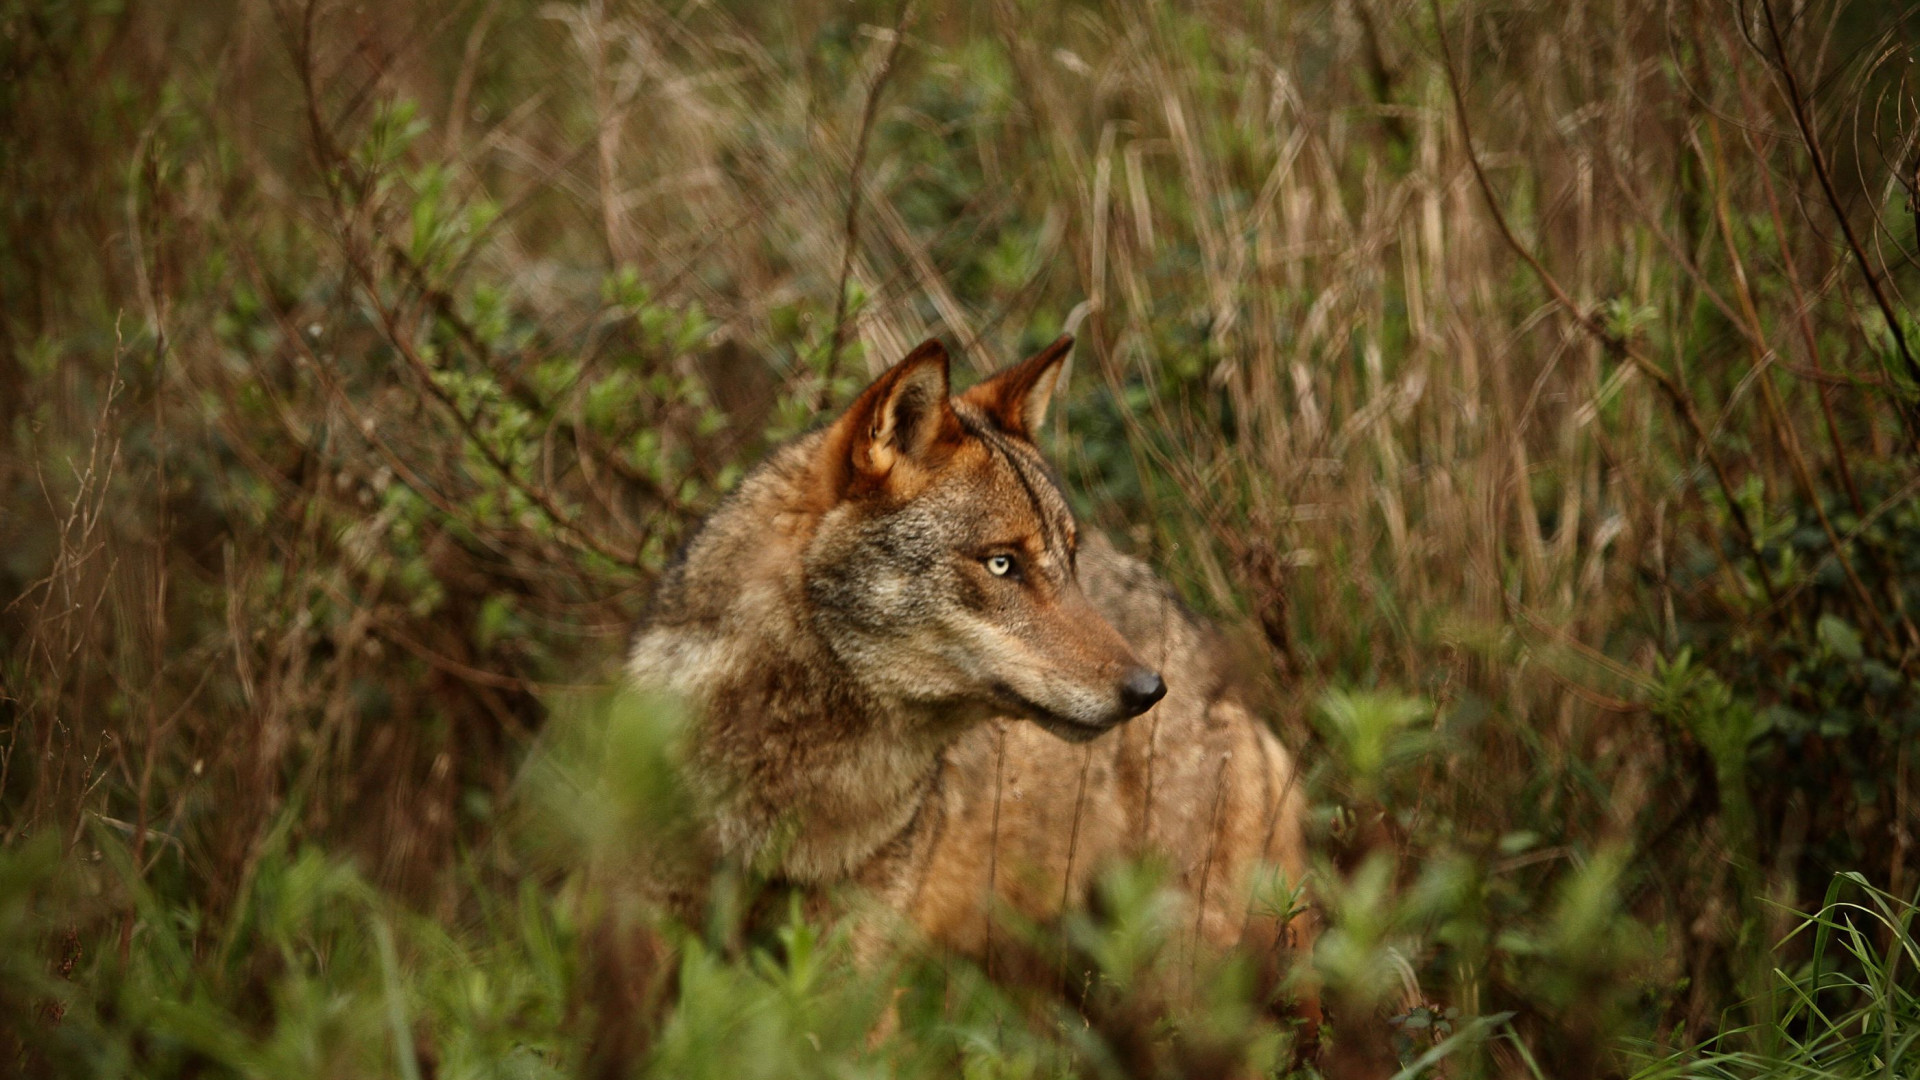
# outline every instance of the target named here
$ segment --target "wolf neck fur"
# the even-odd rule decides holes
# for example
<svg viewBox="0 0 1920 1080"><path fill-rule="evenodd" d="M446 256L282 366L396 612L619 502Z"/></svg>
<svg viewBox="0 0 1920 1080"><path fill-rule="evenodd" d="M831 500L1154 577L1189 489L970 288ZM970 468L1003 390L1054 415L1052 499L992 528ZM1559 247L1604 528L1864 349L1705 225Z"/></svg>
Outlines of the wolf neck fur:
<svg viewBox="0 0 1920 1080"><path fill-rule="evenodd" d="M885 700L860 687L794 600L805 588L801 557L821 516L818 484L806 463L817 458L817 434L794 443L749 477L690 544L685 561L663 581L652 621L635 642L628 669L640 683L663 687L686 699L696 715L689 764L696 792L710 808L715 841L723 853L798 882L844 880L909 826L932 790L942 751L965 729L967 717L913 703ZM723 567L732 580L711 579Z"/></svg>

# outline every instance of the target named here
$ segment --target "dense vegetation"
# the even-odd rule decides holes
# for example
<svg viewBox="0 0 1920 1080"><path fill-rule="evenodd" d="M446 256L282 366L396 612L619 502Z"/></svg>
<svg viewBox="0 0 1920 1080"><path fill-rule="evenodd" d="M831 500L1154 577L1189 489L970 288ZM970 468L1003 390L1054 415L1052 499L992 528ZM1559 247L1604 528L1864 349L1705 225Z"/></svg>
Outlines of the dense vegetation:
<svg viewBox="0 0 1920 1080"><path fill-rule="evenodd" d="M1328 932L1315 962L1334 997L1390 1015L1403 1061L1450 1076L1920 1077L1920 851L1920 235L1920 13L1882 0L1443 0L1076 4L664 3L0 0L0 1075L539 1077L580 1071L598 997L583 960L619 891L586 871L673 824L670 721L604 694L625 636L665 558L743 469L928 334L943 334L975 376L1072 327L1080 339L1065 410L1048 441L1091 521L1155 562L1230 633L1262 711L1309 768ZM1229 1056L1284 1070L1291 1037L1226 977L1179 1001L1129 1001L1179 950L1148 868L1113 878L1102 916L1047 930L1096 965L1099 984L1049 997L932 961L866 978L848 969L842 932L794 917L744 934L727 912L679 933L679 1002L644 1068L655 1077L1207 1075ZM869 1045L896 983L906 986L893 1036Z"/></svg>

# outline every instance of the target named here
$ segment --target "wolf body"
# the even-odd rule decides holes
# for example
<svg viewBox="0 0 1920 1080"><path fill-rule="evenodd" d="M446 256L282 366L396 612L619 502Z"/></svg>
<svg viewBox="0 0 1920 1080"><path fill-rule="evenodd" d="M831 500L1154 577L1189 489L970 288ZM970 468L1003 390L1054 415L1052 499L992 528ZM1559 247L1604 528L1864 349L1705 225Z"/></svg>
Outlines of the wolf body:
<svg viewBox="0 0 1920 1080"><path fill-rule="evenodd" d="M1032 443L1072 342L1067 338L957 397L949 396L947 353L930 341L879 377L837 421L775 451L707 521L663 580L629 656L630 679L684 698L693 714L688 765L712 855L740 860L819 895L846 884L935 944L993 963L996 917L1006 910L1042 923L1089 899L1097 875L1116 860L1155 856L1172 869L1199 936L1216 947L1298 945L1311 924L1248 901L1253 874L1270 867L1297 885L1306 873L1301 800L1289 754L1235 697L1216 639L1143 564L1079 530L1058 483ZM873 953L892 930L883 916L858 923L855 950Z"/></svg>

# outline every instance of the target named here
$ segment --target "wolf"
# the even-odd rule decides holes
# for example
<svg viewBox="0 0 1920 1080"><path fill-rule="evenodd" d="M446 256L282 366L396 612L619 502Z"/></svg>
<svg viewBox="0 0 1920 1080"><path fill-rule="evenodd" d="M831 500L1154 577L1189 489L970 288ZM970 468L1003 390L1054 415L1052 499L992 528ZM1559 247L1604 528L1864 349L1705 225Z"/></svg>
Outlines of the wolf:
<svg viewBox="0 0 1920 1080"><path fill-rule="evenodd" d="M693 716L685 765L712 853L817 894L853 885L868 905L935 946L992 963L1011 943L1009 916L1043 925L1092 900L1099 875L1118 861L1155 857L1171 872L1197 939L1218 950L1244 948L1273 959L1311 939L1313 919L1249 900L1256 875L1274 873L1297 886L1307 874L1303 800L1289 753L1237 696L1218 638L1144 565L1077 523L1058 477L1034 445L1073 343L1068 336L954 397L947 351L933 339L878 376L834 421L777 449L712 513L662 580L629 652L626 675L635 685L681 698ZM882 917L855 926L855 957L882 949L891 932Z"/></svg>

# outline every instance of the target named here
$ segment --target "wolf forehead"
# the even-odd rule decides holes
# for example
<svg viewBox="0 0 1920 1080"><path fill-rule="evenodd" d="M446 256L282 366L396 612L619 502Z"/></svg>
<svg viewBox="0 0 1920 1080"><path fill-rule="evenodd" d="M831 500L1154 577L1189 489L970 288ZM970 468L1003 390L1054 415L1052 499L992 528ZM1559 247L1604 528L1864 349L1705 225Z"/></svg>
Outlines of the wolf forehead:
<svg viewBox="0 0 1920 1080"><path fill-rule="evenodd" d="M826 544L814 547L815 557L833 558L861 548L900 566L927 572L956 555L984 557L1007 552L1022 558L1026 572L1057 583L1071 575L1078 545L1078 525L1056 474L1030 444L1000 432L957 398L954 404L962 435L935 473L905 497L842 505L843 521L854 527L829 530Z"/></svg>
<svg viewBox="0 0 1920 1080"><path fill-rule="evenodd" d="M985 485L974 485L964 492L979 502L981 510L997 511L986 524L1002 527L1025 525L1031 528L1034 541L1048 551L1071 555L1078 545L1078 526L1059 474L1028 439L1001 431L979 407L961 398L953 398L951 407L962 431L981 458L975 467L984 472ZM1011 542L1024 537L1008 536L993 539Z"/></svg>

